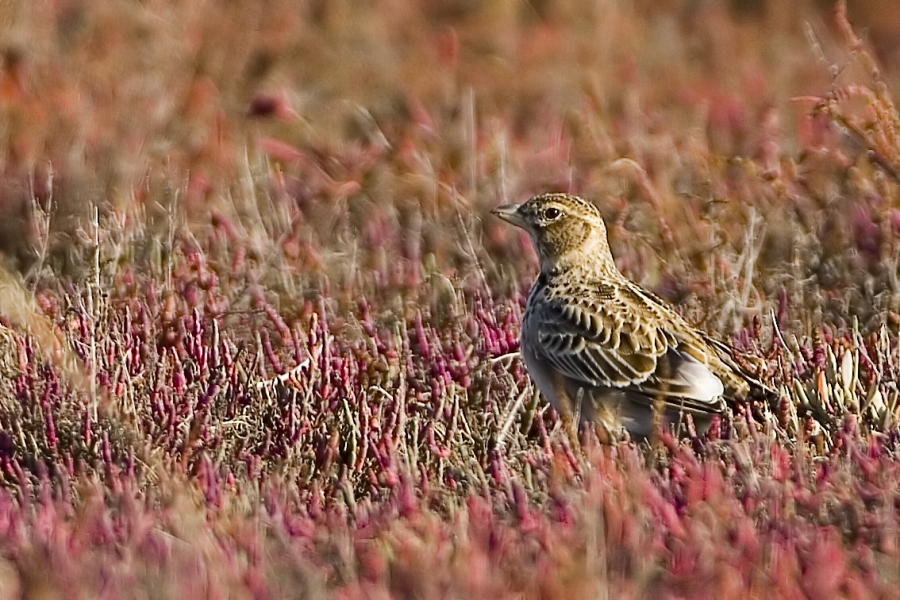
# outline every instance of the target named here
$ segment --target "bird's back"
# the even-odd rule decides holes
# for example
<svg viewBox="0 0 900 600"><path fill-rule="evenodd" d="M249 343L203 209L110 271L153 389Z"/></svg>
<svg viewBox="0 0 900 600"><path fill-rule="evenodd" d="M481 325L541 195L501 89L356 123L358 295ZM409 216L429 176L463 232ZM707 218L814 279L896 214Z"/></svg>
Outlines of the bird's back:
<svg viewBox="0 0 900 600"><path fill-rule="evenodd" d="M692 327L675 311L655 296L620 275L606 273L599 277L589 272L573 270L564 273L540 275L528 299L522 334L522 348L528 369L539 388L558 410L579 404L578 411L583 419L610 421L616 419L633 433L643 433L649 426L654 404L661 404L674 414L689 413L701 426L726 407L723 400L746 397L750 390L750 381L733 360L727 347Z"/></svg>

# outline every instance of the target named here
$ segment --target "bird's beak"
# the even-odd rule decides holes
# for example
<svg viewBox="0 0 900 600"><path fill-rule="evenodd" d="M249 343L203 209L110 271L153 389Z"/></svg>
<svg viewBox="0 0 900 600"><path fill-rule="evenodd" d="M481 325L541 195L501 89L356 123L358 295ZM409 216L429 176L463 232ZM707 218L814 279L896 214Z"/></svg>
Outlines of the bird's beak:
<svg viewBox="0 0 900 600"><path fill-rule="evenodd" d="M525 227L525 223L518 211L520 205L516 204L511 204L498 207L491 211L493 214L506 221L518 227Z"/></svg>

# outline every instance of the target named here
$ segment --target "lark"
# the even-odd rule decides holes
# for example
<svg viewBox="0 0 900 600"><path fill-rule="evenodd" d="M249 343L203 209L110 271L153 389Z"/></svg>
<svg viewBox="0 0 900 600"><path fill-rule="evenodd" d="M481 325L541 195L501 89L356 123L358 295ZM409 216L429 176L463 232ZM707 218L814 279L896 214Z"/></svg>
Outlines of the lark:
<svg viewBox="0 0 900 600"><path fill-rule="evenodd" d="M527 231L540 259L540 272L527 301L521 333L521 351L527 371L538 389L573 430L578 420L594 422L616 436L625 428L632 437L649 438L657 427L687 425L689 415L698 434L706 433L714 416L725 411L729 401L747 397L752 388L769 389L740 369L727 346L688 324L678 313L660 299L623 276L614 264L602 215L592 202L567 194L546 194L533 197L523 204L503 206L493 211L497 216Z"/></svg>

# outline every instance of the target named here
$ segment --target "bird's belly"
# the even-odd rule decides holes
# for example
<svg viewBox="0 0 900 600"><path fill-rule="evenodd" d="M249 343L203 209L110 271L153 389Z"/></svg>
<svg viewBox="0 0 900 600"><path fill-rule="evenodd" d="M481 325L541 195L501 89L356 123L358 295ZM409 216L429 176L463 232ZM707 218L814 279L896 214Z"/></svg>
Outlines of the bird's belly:
<svg viewBox="0 0 900 600"><path fill-rule="evenodd" d="M561 391L558 387L555 380L555 373L552 368L542 359L534 354L523 338L521 346L521 350L526 369L534 384L543 396L559 414L570 410L570 407L564 404L568 400L561 396Z"/></svg>

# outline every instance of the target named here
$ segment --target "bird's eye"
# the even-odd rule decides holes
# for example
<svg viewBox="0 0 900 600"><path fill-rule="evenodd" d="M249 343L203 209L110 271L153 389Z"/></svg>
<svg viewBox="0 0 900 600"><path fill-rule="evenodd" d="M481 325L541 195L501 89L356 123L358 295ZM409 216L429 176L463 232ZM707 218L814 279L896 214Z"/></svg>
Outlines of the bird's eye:
<svg viewBox="0 0 900 600"><path fill-rule="evenodd" d="M544 217L549 220L556 220L561 214L561 212L558 208L550 207L544 211Z"/></svg>

